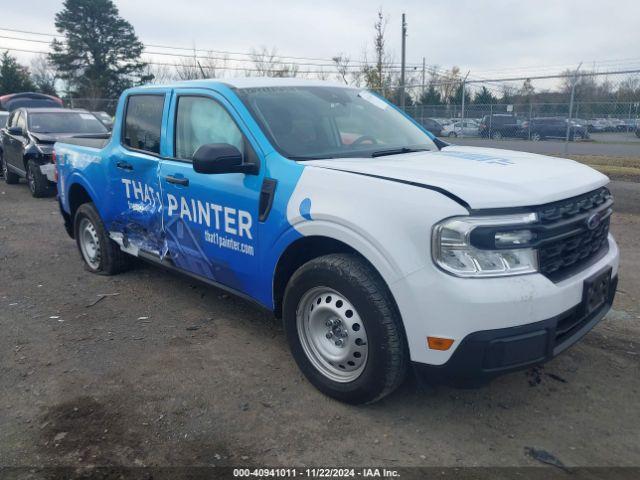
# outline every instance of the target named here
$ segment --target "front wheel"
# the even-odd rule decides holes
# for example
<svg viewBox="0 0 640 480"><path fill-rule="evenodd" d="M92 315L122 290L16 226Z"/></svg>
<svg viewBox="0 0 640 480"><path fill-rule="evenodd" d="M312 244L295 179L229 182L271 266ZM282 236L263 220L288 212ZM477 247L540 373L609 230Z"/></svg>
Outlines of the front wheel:
<svg viewBox="0 0 640 480"><path fill-rule="evenodd" d="M39 165L33 160L29 160L27 164L26 180L32 195L35 198L40 198L52 195L53 189L46 176L41 173Z"/></svg>
<svg viewBox="0 0 640 480"><path fill-rule="evenodd" d="M457 137L457 133L455 132L451 132L447 135L450 137Z"/></svg>
<svg viewBox="0 0 640 480"><path fill-rule="evenodd" d="M324 393L341 401L354 404L372 402L389 394L401 384L406 374L408 359L408 351L401 319L387 286L376 271L360 257L350 254L331 254L311 260L294 273L287 286L283 307L284 327L293 356L302 372L314 386Z"/></svg>
<svg viewBox="0 0 640 480"><path fill-rule="evenodd" d="M542 138L540 134L538 133L532 133L530 138L531 138L532 141L540 141Z"/></svg>
<svg viewBox="0 0 640 480"><path fill-rule="evenodd" d="M81 256L84 261L86 269L93 273L105 275L113 275L126 270L129 265L129 258L114 241L110 239L103 223L93 203L85 203L79 207L75 215L74 224L74 234Z"/></svg>

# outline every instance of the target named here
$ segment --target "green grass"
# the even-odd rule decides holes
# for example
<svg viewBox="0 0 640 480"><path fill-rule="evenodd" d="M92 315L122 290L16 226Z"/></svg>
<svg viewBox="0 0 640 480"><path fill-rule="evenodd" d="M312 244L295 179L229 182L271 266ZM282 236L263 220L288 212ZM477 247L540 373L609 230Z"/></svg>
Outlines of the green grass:
<svg viewBox="0 0 640 480"><path fill-rule="evenodd" d="M640 183L640 156L636 157L618 157L608 156L586 155L567 155L569 156L557 155L562 157L572 159L590 166L615 180L631 181Z"/></svg>

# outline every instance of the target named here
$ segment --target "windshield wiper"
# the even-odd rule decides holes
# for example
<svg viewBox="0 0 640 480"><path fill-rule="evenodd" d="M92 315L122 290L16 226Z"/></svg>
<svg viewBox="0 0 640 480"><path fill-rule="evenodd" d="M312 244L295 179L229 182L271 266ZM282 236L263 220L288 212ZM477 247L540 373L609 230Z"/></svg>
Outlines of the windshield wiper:
<svg viewBox="0 0 640 480"><path fill-rule="evenodd" d="M426 151L430 150L427 148L417 148L405 147L396 148L383 150L374 151L371 155L371 157L379 157L383 156L392 155L402 154L415 152Z"/></svg>

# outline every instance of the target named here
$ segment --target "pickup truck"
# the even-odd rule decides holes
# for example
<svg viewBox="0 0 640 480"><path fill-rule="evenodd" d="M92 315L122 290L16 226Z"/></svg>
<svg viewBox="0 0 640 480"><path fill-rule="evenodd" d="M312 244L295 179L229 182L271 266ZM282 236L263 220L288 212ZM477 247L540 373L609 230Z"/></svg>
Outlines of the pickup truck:
<svg viewBox="0 0 640 480"><path fill-rule="evenodd" d="M73 139L55 144L60 206L67 232L75 240L88 271L106 275L122 272L134 256L180 272L253 301L281 318L293 357L308 380L325 394L349 403L373 402L392 392L411 370L428 382L479 386L500 374L548 361L581 339L609 310L616 290L619 250L608 230L613 202L606 175L573 161L520 152L450 145L436 138L387 101L366 90L312 80L247 78L197 81L133 88L122 93L111 139Z"/></svg>

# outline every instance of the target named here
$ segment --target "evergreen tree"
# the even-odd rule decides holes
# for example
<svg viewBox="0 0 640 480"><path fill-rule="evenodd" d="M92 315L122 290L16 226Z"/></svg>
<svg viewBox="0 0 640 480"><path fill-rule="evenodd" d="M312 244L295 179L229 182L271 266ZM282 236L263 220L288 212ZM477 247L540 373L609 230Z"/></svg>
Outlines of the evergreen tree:
<svg viewBox="0 0 640 480"><path fill-rule="evenodd" d="M442 105L442 100L440 92L436 89L434 85L430 85L426 91L420 96L419 103L423 105Z"/></svg>
<svg viewBox="0 0 640 480"><path fill-rule="evenodd" d="M55 24L57 31L65 37L64 43L55 39L52 43L53 52L49 58L59 77L67 83L69 92L75 96L93 98L111 98L119 96L124 89L152 80L152 76L144 74L146 65L140 58L144 47L137 37L131 24L119 16L118 10L112 0L65 0L61 11L55 15Z"/></svg>
<svg viewBox="0 0 640 480"><path fill-rule="evenodd" d="M35 86L31 80L28 69L18 63L17 59L5 51L0 57L0 95L13 93L26 92L35 90Z"/></svg>
<svg viewBox="0 0 640 480"><path fill-rule="evenodd" d="M477 92L474 98L473 103L481 105L486 105L496 103L497 99L484 85L479 92Z"/></svg>

